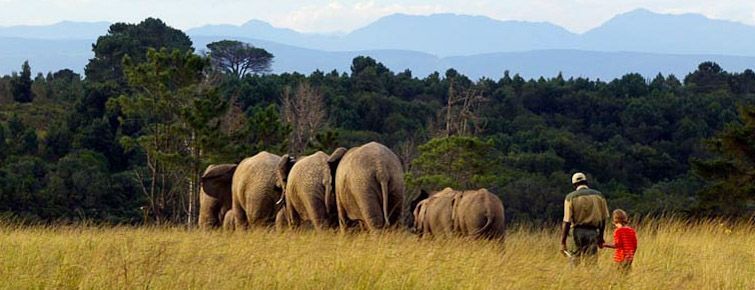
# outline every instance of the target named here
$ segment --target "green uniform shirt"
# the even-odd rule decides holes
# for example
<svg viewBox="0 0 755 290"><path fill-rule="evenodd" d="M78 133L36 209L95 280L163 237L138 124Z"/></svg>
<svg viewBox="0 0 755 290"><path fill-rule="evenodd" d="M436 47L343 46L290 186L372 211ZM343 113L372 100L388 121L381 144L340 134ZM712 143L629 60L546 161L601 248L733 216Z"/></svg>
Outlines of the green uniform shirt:
<svg viewBox="0 0 755 290"><path fill-rule="evenodd" d="M572 227L579 226L591 226L598 227L609 219L609 214L606 201L602 194L598 190L591 189L586 186L580 186L576 191L572 192L566 196L564 204L564 222L570 222Z"/></svg>

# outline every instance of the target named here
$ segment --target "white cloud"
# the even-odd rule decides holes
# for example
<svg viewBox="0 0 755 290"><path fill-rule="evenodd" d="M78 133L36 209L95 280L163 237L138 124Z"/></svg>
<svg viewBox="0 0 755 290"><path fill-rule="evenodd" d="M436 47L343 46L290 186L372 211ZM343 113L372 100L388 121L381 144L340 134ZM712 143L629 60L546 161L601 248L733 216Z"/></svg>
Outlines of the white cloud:
<svg viewBox="0 0 755 290"><path fill-rule="evenodd" d="M301 7L289 13L281 19L272 19L271 23L277 26L293 28L300 31L311 32L318 32L349 31L368 24L383 16L395 13L418 14L428 14L444 12L444 8L439 5L408 5L393 3L395 4L384 5L378 4L374 1L365 1L353 3L345 3L342 1L330 1L325 5L309 5Z"/></svg>

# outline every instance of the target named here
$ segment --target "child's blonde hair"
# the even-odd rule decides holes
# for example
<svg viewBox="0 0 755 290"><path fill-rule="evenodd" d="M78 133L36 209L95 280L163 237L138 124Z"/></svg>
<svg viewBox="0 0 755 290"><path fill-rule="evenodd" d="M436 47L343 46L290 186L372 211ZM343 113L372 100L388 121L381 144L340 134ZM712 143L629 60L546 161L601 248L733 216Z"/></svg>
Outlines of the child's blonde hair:
<svg viewBox="0 0 755 290"><path fill-rule="evenodd" d="M628 216L626 212L621 209L617 209L613 211L612 215L612 219L614 223L616 223L624 225L628 224Z"/></svg>

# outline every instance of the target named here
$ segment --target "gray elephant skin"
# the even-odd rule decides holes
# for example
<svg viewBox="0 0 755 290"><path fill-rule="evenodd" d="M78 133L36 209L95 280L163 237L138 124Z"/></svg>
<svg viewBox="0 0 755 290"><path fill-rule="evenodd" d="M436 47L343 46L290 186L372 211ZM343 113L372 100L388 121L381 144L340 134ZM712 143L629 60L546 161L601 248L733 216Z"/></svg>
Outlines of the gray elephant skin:
<svg viewBox="0 0 755 290"><path fill-rule="evenodd" d="M276 211L276 202L280 196L281 192L281 188L276 185L276 169L282 157L263 151L240 162L233 176L232 185L232 210L234 217L233 223L237 229L246 229L249 225L260 226L271 226L274 222Z"/></svg>
<svg viewBox="0 0 755 290"><path fill-rule="evenodd" d="M235 218L235 214L233 210L229 210L226 214L223 220L223 224L222 227L224 230L231 231L235 230L236 226Z"/></svg>
<svg viewBox="0 0 755 290"><path fill-rule="evenodd" d="M339 226L343 230L356 223L360 224L362 228L373 231L393 226L397 226L402 214L405 191L402 166L398 158L390 149L383 145L375 142L371 142L362 146L352 148L347 151L343 148L337 149L331 156L328 162L332 164L338 164L335 177L335 186L336 202Z"/></svg>
<svg viewBox="0 0 755 290"><path fill-rule="evenodd" d="M214 165L208 166L201 178L200 197L199 226L203 229L213 228L221 226L224 220L232 206L232 196L231 181L237 167L237 164L224 164Z"/></svg>
<svg viewBox="0 0 755 290"><path fill-rule="evenodd" d="M330 170L333 163L341 158L332 158L321 150L311 155L302 157L297 159L291 158L287 155L283 156L278 166L278 184L284 189L281 200L285 205L284 213L287 224L293 227L298 227L304 223L311 224L315 229L320 230L328 229L337 225L336 200L334 190L334 170Z"/></svg>
<svg viewBox="0 0 755 290"><path fill-rule="evenodd" d="M453 222L452 218L453 198L458 192L450 188L445 188L444 190L430 194L423 190L417 198L412 202L413 212L413 230L422 237L427 236L445 236L453 234Z"/></svg>
<svg viewBox="0 0 755 290"><path fill-rule="evenodd" d="M417 203L414 212L414 228L421 236L430 235L446 235L450 233L474 238L503 239L505 235L505 222L504 207L502 201L494 194L485 189L462 191L447 188L430 196L423 191L418 198L427 197Z"/></svg>

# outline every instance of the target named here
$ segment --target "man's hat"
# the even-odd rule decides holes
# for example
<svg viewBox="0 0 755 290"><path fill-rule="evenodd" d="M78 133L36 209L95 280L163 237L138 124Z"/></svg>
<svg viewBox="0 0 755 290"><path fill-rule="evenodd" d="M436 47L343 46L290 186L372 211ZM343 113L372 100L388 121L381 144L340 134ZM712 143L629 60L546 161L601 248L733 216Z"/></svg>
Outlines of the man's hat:
<svg viewBox="0 0 755 290"><path fill-rule="evenodd" d="M584 181L588 180L587 179L585 174L580 172L576 172L572 177L572 184L575 184Z"/></svg>

